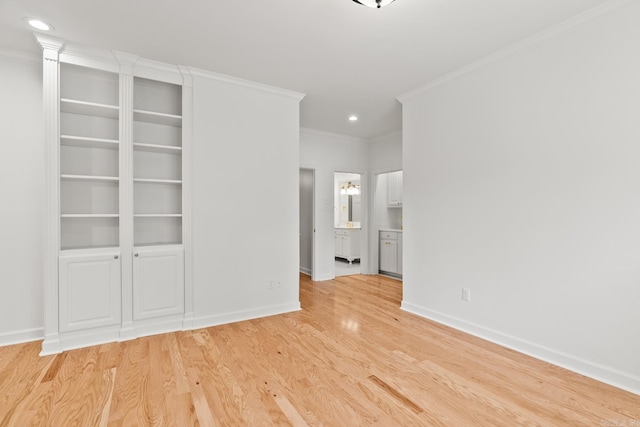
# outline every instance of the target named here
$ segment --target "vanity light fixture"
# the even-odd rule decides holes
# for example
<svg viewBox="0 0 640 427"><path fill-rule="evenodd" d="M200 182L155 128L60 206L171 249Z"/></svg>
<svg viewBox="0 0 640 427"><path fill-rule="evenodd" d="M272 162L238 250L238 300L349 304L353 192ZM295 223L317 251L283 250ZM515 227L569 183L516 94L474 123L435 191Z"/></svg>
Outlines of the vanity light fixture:
<svg viewBox="0 0 640 427"><path fill-rule="evenodd" d="M386 6L396 0L352 0L355 2L362 5L373 8L380 8Z"/></svg>
<svg viewBox="0 0 640 427"><path fill-rule="evenodd" d="M48 31L52 29L53 27L45 22L41 20L37 19L26 19L27 23L32 27L39 30L44 31Z"/></svg>
<svg viewBox="0 0 640 427"><path fill-rule="evenodd" d="M348 184L341 187L340 194L343 195L357 195L361 194L360 187L360 185L354 184L352 182L348 182Z"/></svg>

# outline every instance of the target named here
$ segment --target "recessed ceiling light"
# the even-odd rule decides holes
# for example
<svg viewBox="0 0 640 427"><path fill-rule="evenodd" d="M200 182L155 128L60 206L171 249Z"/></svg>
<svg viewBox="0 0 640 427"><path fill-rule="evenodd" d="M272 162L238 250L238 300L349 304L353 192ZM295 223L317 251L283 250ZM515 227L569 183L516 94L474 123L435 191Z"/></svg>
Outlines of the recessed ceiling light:
<svg viewBox="0 0 640 427"><path fill-rule="evenodd" d="M30 26L36 29L43 31L48 31L52 29L52 26L48 24L41 20L35 19L28 19L27 21Z"/></svg>
<svg viewBox="0 0 640 427"><path fill-rule="evenodd" d="M354 122L358 120L358 117L354 115L350 115L352 116L349 116L348 120Z"/></svg>

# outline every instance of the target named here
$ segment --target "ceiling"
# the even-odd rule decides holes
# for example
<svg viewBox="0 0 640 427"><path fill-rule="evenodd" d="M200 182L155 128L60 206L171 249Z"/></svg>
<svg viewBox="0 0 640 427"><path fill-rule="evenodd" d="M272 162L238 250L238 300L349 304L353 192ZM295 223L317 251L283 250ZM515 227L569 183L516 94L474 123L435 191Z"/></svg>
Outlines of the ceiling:
<svg viewBox="0 0 640 427"><path fill-rule="evenodd" d="M149 59L199 68L301 92L307 95L301 105L301 127L364 138L371 138L401 129L401 107L396 97L489 54L600 4L607 0L398 0L383 9L371 9L347 0L119 0L100 1L80 0L0 0L0 48L27 50L37 54L38 48L23 19L27 17L38 17L56 27L52 35L83 44L136 54ZM347 117L353 113L359 117L358 122L350 122Z"/></svg>

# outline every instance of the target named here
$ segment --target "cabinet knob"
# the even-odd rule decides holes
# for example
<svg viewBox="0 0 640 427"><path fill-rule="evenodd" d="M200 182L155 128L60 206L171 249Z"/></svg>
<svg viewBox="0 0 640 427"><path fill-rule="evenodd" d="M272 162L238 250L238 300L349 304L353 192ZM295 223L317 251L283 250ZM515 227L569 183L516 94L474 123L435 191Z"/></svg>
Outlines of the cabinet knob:
<svg viewBox="0 0 640 427"><path fill-rule="evenodd" d="M114 255L114 259L118 259L120 257L118 255Z"/></svg>
<svg viewBox="0 0 640 427"><path fill-rule="evenodd" d="M137 257L140 255L137 253L135 253L134 256Z"/></svg>

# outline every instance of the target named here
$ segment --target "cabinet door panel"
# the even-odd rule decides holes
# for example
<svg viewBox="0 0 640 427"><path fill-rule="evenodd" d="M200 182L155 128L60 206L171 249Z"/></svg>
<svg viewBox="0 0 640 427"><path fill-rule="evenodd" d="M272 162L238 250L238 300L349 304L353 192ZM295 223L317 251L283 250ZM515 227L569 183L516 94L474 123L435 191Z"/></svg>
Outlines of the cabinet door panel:
<svg viewBox="0 0 640 427"><path fill-rule="evenodd" d="M397 241L393 240L380 240L380 261L379 270L388 272L393 273L397 273L397 259L398 255L397 250Z"/></svg>
<svg viewBox="0 0 640 427"><path fill-rule="evenodd" d="M387 202L389 207L397 207L402 206L403 171L396 171L388 174L387 179Z"/></svg>
<svg viewBox="0 0 640 427"><path fill-rule="evenodd" d="M403 233L398 233L397 255L397 273L402 275L403 273Z"/></svg>
<svg viewBox="0 0 640 427"><path fill-rule="evenodd" d="M334 234L334 247L335 255L336 257L340 257L344 256L343 253L343 239L342 235L336 234Z"/></svg>
<svg viewBox="0 0 640 427"><path fill-rule="evenodd" d="M342 245L343 245L342 249L342 253L345 257L350 258L351 258L352 254L352 235L348 234L342 237Z"/></svg>
<svg viewBox="0 0 640 427"><path fill-rule="evenodd" d="M138 320L174 314L184 313L184 261L182 249L169 249L167 250L136 250L133 265L133 288L134 320Z"/></svg>
<svg viewBox="0 0 640 427"><path fill-rule="evenodd" d="M60 330L64 332L96 327L120 324L120 299L121 283L119 254L114 253L94 255L80 255L60 256L59 261L59 283L60 289L59 312Z"/></svg>

